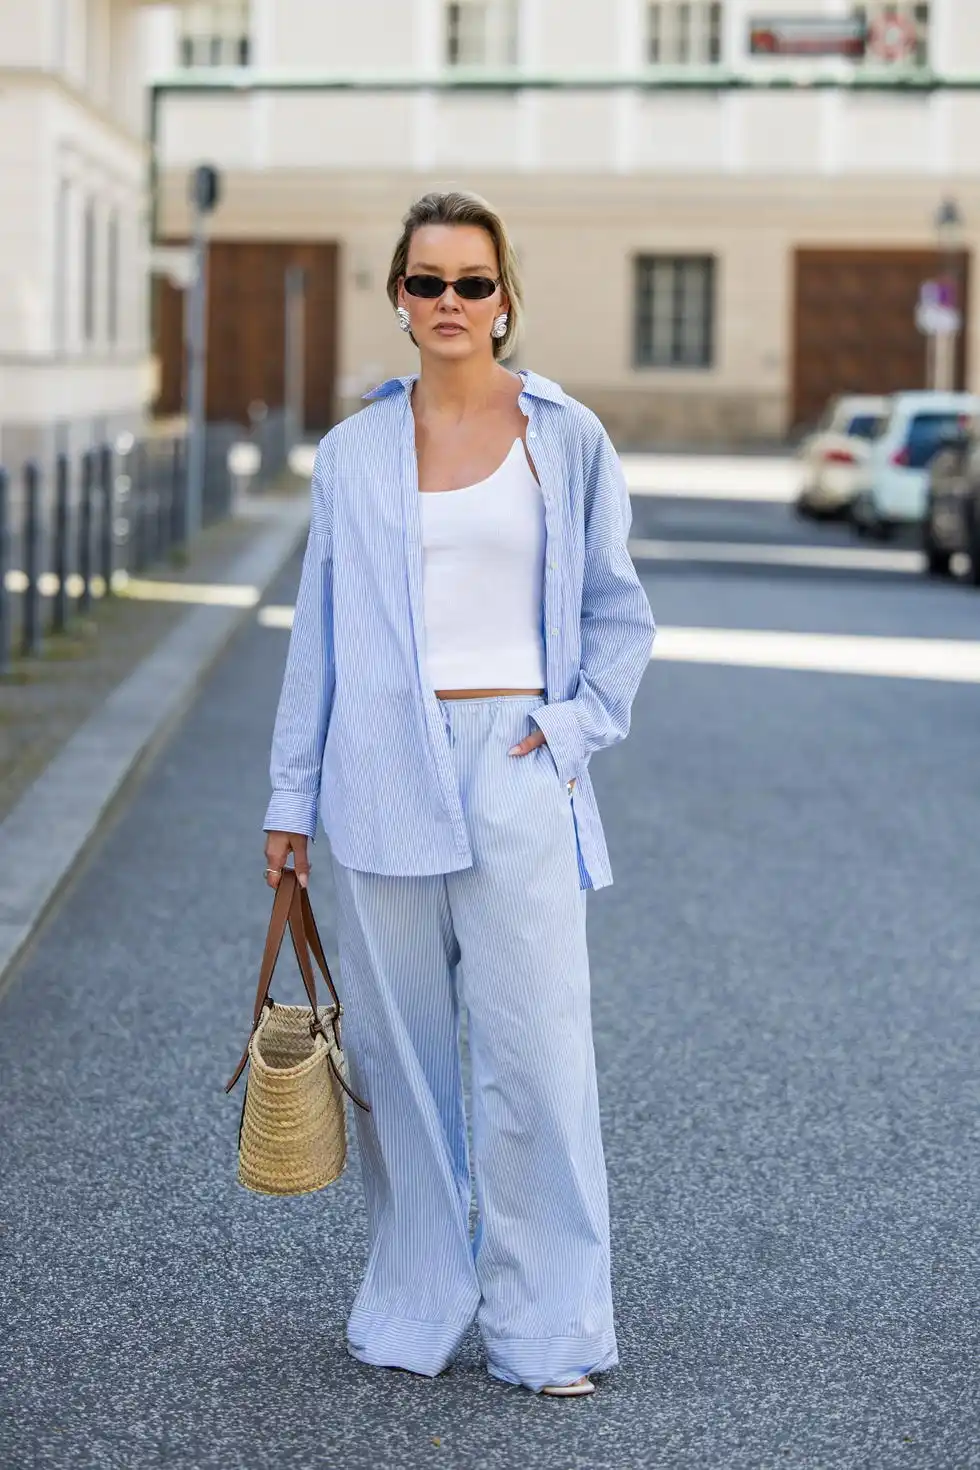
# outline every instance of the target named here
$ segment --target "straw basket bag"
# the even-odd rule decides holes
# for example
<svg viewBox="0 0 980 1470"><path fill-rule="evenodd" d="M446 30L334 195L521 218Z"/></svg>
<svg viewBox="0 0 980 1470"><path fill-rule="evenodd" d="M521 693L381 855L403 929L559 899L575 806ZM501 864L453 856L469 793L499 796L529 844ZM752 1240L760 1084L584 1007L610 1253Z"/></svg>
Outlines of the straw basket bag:
<svg viewBox="0 0 980 1470"><path fill-rule="evenodd" d="M308 894L298 883L294 869L284 869L277 887L260 972L252 1030L240 1062L224 1090L230 1093L249 1062L238 1140L238 1180L255 1192L276 1195L297 1195L319 1190L338 1178L345 1166L347 1147L344 1093L366 1111L371 1110L348 1087L340 1041L341 1004L328 969ZM270 982L288 926L310 1005L281 1005L269 995ZM332 1005L318 1006L315 977L310 958L310 949L329 989Z"/></svg>

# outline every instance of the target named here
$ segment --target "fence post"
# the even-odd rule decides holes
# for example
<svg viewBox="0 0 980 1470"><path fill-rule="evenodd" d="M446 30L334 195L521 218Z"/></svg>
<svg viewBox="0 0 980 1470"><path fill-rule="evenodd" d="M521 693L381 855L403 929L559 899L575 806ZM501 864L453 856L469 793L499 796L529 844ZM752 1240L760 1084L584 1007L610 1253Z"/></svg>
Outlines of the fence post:
<svg viewBox="0 0 980 1470"><path fill-rule="evenodd" d="M40 652L40 614L39 595L40 531L39 505L40 473L37 464L32 461L26 464L24 470L24 526L23 549L26 584L24 591L22 629L22 651L27 656L34 656Z"/></svg>
<svg viewBox="0 0 980 1470"><path fill-rule="evenodd" d="M142 441L135 440L131 446L126 461L126 473L129 483L128 510L130 546L129 570L137 572L141 571L145 563L145 489L143 472L144 462Z"/></svg>
<svg viewBox="0 0 980 1470"><path fill-rule="evenodd" d="M167 501L164 489L166 477L166 468L162 461L163 444L158 439L151 442L150 460L154 502L154 537L153 556L155 562L163 561L169 542L168 534L169 520Z"/></svg>
<svg viewBox="0 0 980 1470"><path fill-rule="evenodd" d="M78 566L81 582L77 605L79 612L88 612L91 606L92 556L92 497L94 454L93 450L86 450L82 458L78 555Z"/></svg>
<svg viewBox="0 0 980 1470"><path fill-rule="evenodd" d="M171 542L173 546L183 548L186 542L187 533L186 514L186 481L184 473L184 440L179 436L174 436L172 450L172 470L171 527Z"/></svg>
<svg viewBox="0 0 980 1470"><path fill-rule="evenodd" d="M11 662L12 632L10 614L10 599L7 584L7 577L10 556L8 479L6 471L0 466L0 677L10 673Z"/></svg>
<svg viewBox="0 0 980 1470"><path fill-rule="evenodd" d="M112 579L113 575L114 520L113 451L111 445L104 443L99 452L99 472L102 506L100 529L100 572L104 582L104 594L107 598L113 595Z"/></svg>
<svg viewBox="0 0 980 1470"><path fill-rule="evenodd" d="M55 521L53 555L53 571L56 579L52 615L52 629L57 632L63 632L67 624L68 537L69 529L69 467L67 455L62 453L57 456L56 467Z"/></svg>

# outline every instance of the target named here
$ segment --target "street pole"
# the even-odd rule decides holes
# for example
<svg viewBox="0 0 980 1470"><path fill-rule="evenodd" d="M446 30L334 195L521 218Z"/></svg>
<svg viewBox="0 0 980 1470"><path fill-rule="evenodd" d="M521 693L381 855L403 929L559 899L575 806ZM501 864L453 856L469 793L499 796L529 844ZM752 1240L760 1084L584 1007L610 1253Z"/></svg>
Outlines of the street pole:
<svg viewBox="0 0 980 1470"><path fill-rule="evenodd" d="M187 455L186 524L188 541L192 541L201 530L205 463L206 412L206 366L207 242L204 211L195 206L193 213L193 240L192 244L193 276L186 304L187 396L188 440Z"/></svg>
<svg viewBox="0 0 980 1470"><path fill-rule="evenodd" d="M962 283L960 279L960 248L963 219L955 199L947 198L939 206L934 221L938 242L940 287L942 303L955 315L962 311ZM954 315L954 323L937 334L934 345L934 387L942 392L956 389L957 349L960 326Z"/></svg>
<svg viewBox="0 0 980 1470"><path fill-rule="evenodd" d="M192 247L193 277L186 301L185 316L186 384L188 435L186 463L186 538L190 543L202 528L206 450L207 320L207 283L208 252L206 218L218 201L220 180L216 170L207 165L200 165L192 174L190 182L190 198L192 213Z"/></svg>
<svg viewBox="0 0 980 1470"><path fill-rule="evenodd" d="M285 295L284 390L286 426L286 449L287 453L296 445L305 427L305 304L306 272L302 266L288 265L285 274Z"/></svg>

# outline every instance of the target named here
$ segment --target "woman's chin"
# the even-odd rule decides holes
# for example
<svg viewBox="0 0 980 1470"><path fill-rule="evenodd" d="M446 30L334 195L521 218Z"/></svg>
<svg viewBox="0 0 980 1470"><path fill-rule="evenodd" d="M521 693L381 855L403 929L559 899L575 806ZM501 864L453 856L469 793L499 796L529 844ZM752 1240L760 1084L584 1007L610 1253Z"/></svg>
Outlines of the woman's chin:
<svg viewBox="0 0 980 1470"><path fill-rule="evenodd" d="M473 351L473 344L470 335L464 332L449 334L432 333L428 341L428 347L433 355L441 358L456 360L470 356Z"/></svg>

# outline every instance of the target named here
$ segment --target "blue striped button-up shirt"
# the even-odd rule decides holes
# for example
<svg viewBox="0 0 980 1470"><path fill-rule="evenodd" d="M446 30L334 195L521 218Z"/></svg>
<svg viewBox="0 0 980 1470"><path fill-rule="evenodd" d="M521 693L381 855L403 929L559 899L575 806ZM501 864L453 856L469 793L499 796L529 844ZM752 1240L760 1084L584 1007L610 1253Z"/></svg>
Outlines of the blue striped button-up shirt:
<svg viewBox="0 0 980 1470"><path fill-rule="evenodd" d="M272 744L272 795L263 826L315 837L318 812L338 862L353 869L392 875L436 875L472 866L472 857L444 720L425 665L422 544L411 377L389 380L367 396L371 405L334 427L319 444L313 473L311 522ZM528 420L527 439L544 500L546 535L543 617L547 689L532 717L544 733L561 781L576 779L573 800L582 886L598 888L613 881L588 767L591 754L626 737L631 706L651 651L654 621L627 549L631 506L618 456L596 416L547 379L522 371L521 410Z"/></svg>

